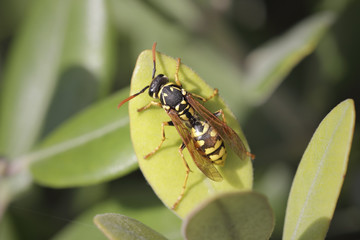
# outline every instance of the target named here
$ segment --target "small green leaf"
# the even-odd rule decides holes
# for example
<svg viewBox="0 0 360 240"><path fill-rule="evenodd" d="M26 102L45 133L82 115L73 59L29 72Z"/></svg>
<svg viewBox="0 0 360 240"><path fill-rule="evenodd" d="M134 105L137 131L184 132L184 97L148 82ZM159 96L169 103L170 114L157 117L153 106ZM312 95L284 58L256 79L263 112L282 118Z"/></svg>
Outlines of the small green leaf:
<svg viewBox="0 0 360 240"><path fill-rule="evenodd" d="M247 71L245 75L246 80L251 91L249 89L247 96L252 104L257 104L261 103L267 99L290 71L292 69L298 64L298 62L313 51L323 35L333 22L335 17L334 14L327 12L322 12L308 18L303 21L282 36L255 50L248 56L247 63Z"/></svg>
<svg viewBox="0 0 360 240"><path fill-rule="evenodd" d="M239 192L235 193L229 193L220 195L204 204L199 207L190 214L185 221L183 227L183 233L186 238L190 240L201 239L213 240L224 239L244 239L248 240L269 239L274 228L275 221L273 212L265 196L254 192Z"/></svg>
<svg viewBox="0 0 360 240"><path fill-rule="evenodd" d="M144 156L152 151L160 143L161 137L161 123L169 121L169 117L163 109L153 107L140 113L136 111L153 100L146 92L145 93L130 101L129 105L131 134L135 152L139 160L140 167L145 177L161 200L169 207L173 205L179 196L184 182L186 173L184 164L178 152L178 148L181 144L181 139L173 126L165 127L166 139L161 149L149 159L145 160ZM186 191L183 199L176 210L178 215L182 217L184 216L199 203L210 196L220 192L236 191L240 189L252 189L252 164L250 159L245 160L240 160L233 152L228 149L229 154L224 167L217 168L224 178L223 182L215 182L207 178L195 165L187 150L183 152L191 170ZM131 94L138 92L151 82L153 64L151 51L148 50L141 53L137 61L132 78L131 90ZM179 73L179 78L185 89L190 92L206 97L211 95L213 91L196 73L188 67L182 64ZM216 97L205 104L208 109L212 111L223 109L226 117L227 122L240 136L247 148L247 142L237 122L220 97ZM173 81L176 67L176 60L163 54L157 54L157 74L162 73L166 75Z"/></svg>
<svg viewBox="0 0 360 240"><path fill-rule="evenodd" d="M160 234L148 227L142 223L132 218L123 215L112 213L105 214L100 214L95 216L94 222L97 226L109 239L114 240L135 240L139 239L150 240L162 240L160 239L166 240L166 238Z"/></svg>
<svg viewBox="0 0 360 240"><path fill-rule="evenodd" d="M117 105L120 100L126 97L128 93L128 88L110 97L90 108L80 113L61 126L42 142L36 151L24 156L25 160L31 163L31 171L36 182L45 185L53 187L61 187L82 186L96 183L115 178L125 174L135 169L137 165L130 140L128 116L126 109L117 109Z"/></svg>
<svg viewBox="0 0 360 240"><path fill-rule="evenodd" d="M346 174L349 154L353 135L355 116L354 101L349 99L342 102L331 111L320 124L313 136L303 156L294 179L288 201L284 230L283 239L324 239L331 221L344 178Z"/></svg>

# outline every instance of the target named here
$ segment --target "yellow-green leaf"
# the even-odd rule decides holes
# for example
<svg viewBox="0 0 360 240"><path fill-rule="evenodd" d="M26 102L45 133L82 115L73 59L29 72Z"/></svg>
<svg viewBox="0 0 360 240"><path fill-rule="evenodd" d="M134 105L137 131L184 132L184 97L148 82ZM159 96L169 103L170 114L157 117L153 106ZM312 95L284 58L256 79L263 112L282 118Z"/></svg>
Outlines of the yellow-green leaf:
<svg viewBox="0 0 360 240"><path fill-rule="evenodd" d="M31 172L35 181L40 184L52 187L64 187L85 186L109 180L126 174L137 168L136 159L130 142L128 116L125 108L118 110L116 107L119 100L127 96L128 89L125 89L86 109L64 123L51 134L37 147L35 151L24 156L18 161L29 162L31 165Z"/></svg>
<svg viewBox="0 0 360 240"><path fill-rule="evenodd" d="M183 229L183 234L188 240L205 239L209 240L228 239L243 239L250 240L269 239L274 228L275 222L274 215L266 197L261 194L254 192L238 192L219 195L205 204L194 210L184 222Z"/></svg>
<svg viewBox="0 0 360 240"><path fill-rule="evenodd" d="M342 102L331 111L320 124L312 138L304 154L296 174L291 190L287 208L283 239L324 239L326 235L336 204L346 172L354 127L355 113L353 100L348 99Z"/></svg>
<svg viewBox="0 0 360 240"><path fill-rule="evenodd" d="M179 196L184 182L186 172L184 164L178 152L178 148L181 144L181 139L174 127L165 127L166 139L161 149L149 159L145 160L144 156L152 151L160 143L161 137L161 123L171 120L163 109L154 107L142 112L137 112L138 109L144 106L154 99L150 98L147 93L145 93L130 101L129 108L131 135L135 151L138 158L140 167L144 175L160 199L169 207L173 205ZM209 197L220 192L237 191L240 189L251 189L253 171L250 159L244 160L240 160L230 149L225 166L217 168L225 180L219 182L215 182L207 178L195 165L187 150L183 152L191 170L186 191L183 199L176 210L178 215L183 217L199 203ZM146 86L150 84L153 69L152 52L148 50L141 53L137 61L132 78L131 90L131 94L136 93ZM180 68L179 75L180 80L186 90L200 95L206 97L212 94L213 88L209 87L195 72L188 67L182 64ZM246 140L238 124L233 115L219 96L214 99L209 101L205 105L209 110L214 111L219 109L223 109L226 117L227 123L236 131L247 147ZM176 60L163 54L157 53L157 74L162 73L168 76L173 82L176 66Z"/></svg>
<svg viewBox="0 0 360 240"><path fill-rule="evenodd" d="M100 214L95 216L94 221L96 225L109 239L114 240L133 240L137 239L152 240L162 240L160 239L166 240L166 238L160 234L148 227L142 223L132 218L123 215L112 213L105 214Z"/></svg>
<svg viewBox="0 0 360 240"><path fill-rule="evenodd" d="M281 36L261 46L253 51L247 58L246 64L247 70L245 73L245 78L248 84L247 97L251 99L252 104L258 104L262 103L270 96L280 83L284 80L287 75L298 63L300 61L308 55L313 52L317 45L334 21L336 17L335 13L327 12L321 12L309 17L298 24Z"/></svg>
<svg viewBox="0 0 360 240"><path fill-rule="evenodd" d="M5 68L1 69L3 81L0 90L0 153L11 159L27 153L42 137L68 117L86 106L100 96L108 92L114 71L114 37L111 33L111 25L109 20L105 1L91 1L83 0L79 1L63 0L48 1L44 0L37 0L32 2L19 31L15 35L16 40L11 45L7 62Z"/></svg>

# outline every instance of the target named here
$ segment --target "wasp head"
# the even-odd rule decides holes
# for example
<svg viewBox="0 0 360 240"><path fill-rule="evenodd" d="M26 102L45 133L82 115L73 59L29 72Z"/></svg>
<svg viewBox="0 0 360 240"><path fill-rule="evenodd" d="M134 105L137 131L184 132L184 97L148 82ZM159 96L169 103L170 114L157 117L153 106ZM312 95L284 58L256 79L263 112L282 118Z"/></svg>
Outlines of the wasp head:
<svg viewBox="0 0 360 240"><path fill-rule="evenodd" d="M158 98L158 94L160 90L165 84L169 82L169 80L165 75L161 74L160 74L156 76L152 81L149 88L149 95L154 98Z"/></svg>

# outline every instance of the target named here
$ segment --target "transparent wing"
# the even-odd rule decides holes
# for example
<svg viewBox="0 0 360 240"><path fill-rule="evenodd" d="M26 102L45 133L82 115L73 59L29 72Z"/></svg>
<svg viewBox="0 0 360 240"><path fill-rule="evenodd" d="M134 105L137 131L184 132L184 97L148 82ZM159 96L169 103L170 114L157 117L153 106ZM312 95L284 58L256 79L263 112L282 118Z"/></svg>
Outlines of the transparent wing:
<svg viewBox="0 0 360 240"><path fill-rule="evenodd" d="M211 161L207 158L206 154L198 147L196 142L191 136L188 129L187 128L178 116L176 112L174 110L170 110L168 113L172 121L183 141L195 163L200 170L209 178L214 181L222 181L222 177Z"/></svg>
<svg viewBox="0 0 360 240"><path fill-rule="evenodd" d="M196 100L188 93L186 96L188 102L200 116L201 116L216 130L227 145L231 147L232 150L243 160L248 156L252 156L252 154L247 151L244 144L240 138L235 131L231 128L223 121L217 117Z"/></svg>

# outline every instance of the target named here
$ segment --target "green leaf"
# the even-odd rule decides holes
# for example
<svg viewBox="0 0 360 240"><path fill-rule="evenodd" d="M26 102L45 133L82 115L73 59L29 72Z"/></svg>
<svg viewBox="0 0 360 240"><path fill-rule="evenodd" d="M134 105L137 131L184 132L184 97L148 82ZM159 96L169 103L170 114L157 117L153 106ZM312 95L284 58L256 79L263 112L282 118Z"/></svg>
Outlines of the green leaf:
<svg viewBox="0 0 360 240"><path fill-rule="evenodd" d="M253 104L261 104L270 96L285 77L298 63L301 60L313 51L322 37L329 28L333 22L335 17L334 14L327 12L321 12L304 20L296 26L279 38L275 39L255 50L249 55L246 62L246 71L245 78L247 83L246 90L248 101Z"/></svg>
<svg viewBox="0 0 360 240"><path fill-rule="evenodd" d="M166 240L166 238L160 234L138 221L132 218L123 215L112 213L108 213L106 214L100 214L94 217L94 221L98 228L110 239L115 240L119 239L128 240L134 240L138 239L151 240L159 240L163 239Z"/></svg>
<svg viewBox="0 0 360 240"><path fill-rule="evenodd" d="M100 97L104 96L109 92L114 73L116 45L112 25L109 19L106 1L97 1L79 0L70 2L68 9L67 22L67 26L63 36L62 53L57 74L57 84L55 92L49 107L42 133L42 135L46 135L65 120L93 102Z"/></svg>
<svg viewBox="0 0 360 240"><path fill-rule="evenodd" d="M331 111L320 124L313 136L303 156L295 176L288 201L284 230L283 239L324 239L326 235L337 201L346 172L354 127L355 115L354 104L353 100L349 99L342 102Z"/></svg>
<svg viewBox="0 0 360 240"><path fill-rule="evenodd" d="M117 110L117 105L120 100L126 97L128 93L128 88L118 93L91 107L80 113L62 125L47 138L43 141L36 151L24 156L20 161L24 160L31 163L31 171L35 181L41 184L53 187L63 187L82 186L96 183L115 178L123 175L135 169L137 165L130 140L128 117L126 109Z"/></svg>
<svg viewBox="0 0 360 240"><path fill-rule="evenodd" d="M222 194L200 206L189 215L185 221L183 227L183 233L188 240L197 239L205 239L209 240L214 239L244 239L248 240L252 239L256 240L261 239L269 239L274 228L275 221L273 212L265 196L254 192L238 192L234 193Z"/></svg>
<svg viewBox="0 0 360 240"><path fill-rule="evenodd" d="M4 75L4 84L1 90L0 129L0 152L5 155L12 157L25 152L33 145L39 135L44 117L56 84L56 73L60 60L62 39L66 26L66 15L68 8L68 1L52 1L52 2L40 0L35 2L31 7L28 17L24 21L25 25L23 26L11 51L8 64L6 67Z"/></svg>
<svg viewBox="0 0 360 240"><path fill-rule="evenodd" d="M113 53L110 34L108 33L109 27L105 12L105 3L96 1L80 1L58 0L51 1L37 0L32 3L18 34L9 55L9 59L4 70L4 81L1 89L0 122L0 153L10 158L16 157L29 151L42 135L64 119L85 106L102 94L108 89L111 72L111 61Z"/></svg>
<svg viewBox="0 0 360 240"><path fill-rule="evenodd" d="M115 55L114 47L116 46L114 35L115 30L111 24L107 10L107 5L106 1L98 1L79 0L71 2L68 20L69 23L66 30L63 50L61 70L65 70L79 65L94 75L96 83L89 82L99 88L95 90L102 95L108 93L113 75L115 66L114 65L116 56Z"/></svg>
<svg viewBox="0 0 360 240"><path fill-rule="evenodd" d="M174 127L166 127L165 130L167 139L160 150L149 159L145 160L144 156L152 151L160 143L161 137L161 123L170 120L166 113L163 109L153 107L140 113L136 110L149 103L153 99L145 93L130 101L129 105L131 133L135 151L138 158L140 167L145 177L161 200L169 207L173 205L179 196L184 182L186 172L184 164L178 152L178 148L181 144L181 139ZM223 182L214 182L206 177L195 165L187 150L184 151L184 155L191 170L186 191L183 199L176 211L179 216L183 217L200 202L213 195L220 192L236 191L240 189L251 189L252 185L252 164L250 159L244 160L240 160L233 152L228 149L229 154L225 166L217 168L224 178ZM131 90L132 95L151 83L151 79L153 66L151 51L147 50L140 54L135 67L132 79ZM180 67L179 78L185 89L190 92L206 97L211 95L213 91L201 78L188 67L182 64ZM220 97L216 97L208 102L204 105L210 110L215 111L219 109L223 109L226 117L227 123L235 130L248 148L246 140L237 122L232 114ZM173 81L176 65L176 60L163 54L157 54L157 74L164 73Z"/></svg>

